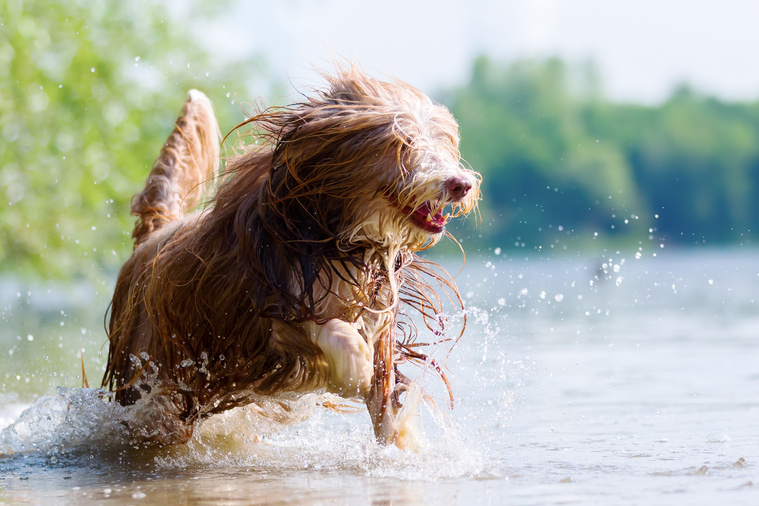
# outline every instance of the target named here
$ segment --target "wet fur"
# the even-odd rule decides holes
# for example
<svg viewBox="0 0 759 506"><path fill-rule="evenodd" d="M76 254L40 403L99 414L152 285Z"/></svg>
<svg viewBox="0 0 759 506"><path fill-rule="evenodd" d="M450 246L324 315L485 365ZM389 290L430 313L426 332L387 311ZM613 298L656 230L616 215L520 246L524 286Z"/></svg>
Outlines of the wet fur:
<svg viewBox="0 0 759 506"><path fill-rule="evenodd" d="M161 443L186 442L195 422L213 414L252 402L261 395L282 397L323 390L366 401L379 442L399 442L399 396L410 381L397 370L398 363L409 360L429 366L403 307L420 311L426 324L440 337L445 329L439 290L447 288L457 301L456 285L443 270L414 253L435 244L441 237L412 224L408 212L426 201L433 212L447 203L455 216L473 210L478 198L478 176L460 165L457 124L449 112L409 85L375 80L354 67L328 77L329 87L303 103L261 111L236 128L250 127L247 143L239 143L222 176L218 176L218 130L209 101L200 92L191 92L174 130L151 171L145 190L133 198L132 211L139 218L134 231L135 251L119 272L108 329L111 348L103 382L123 405L150 397L153 429L147 438ZM472 190L462 198L451 199L444 184L452 175L472 181ZM205 210L185 214L203 199L204 184L215 179L218 190Z"/></svg>

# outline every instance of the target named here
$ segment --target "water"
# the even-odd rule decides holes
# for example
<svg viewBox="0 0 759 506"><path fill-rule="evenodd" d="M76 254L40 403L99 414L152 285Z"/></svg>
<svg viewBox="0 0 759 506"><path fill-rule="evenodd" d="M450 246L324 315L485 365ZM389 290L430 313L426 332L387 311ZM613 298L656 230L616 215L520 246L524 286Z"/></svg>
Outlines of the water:
<svg viewBox="0 0 759 506"><path fill-rule="evenodd" d="M457 407L447 410L444 391L431 374L423 380L441 408L424 410L425 440L417 453L376 446L367 413L342 414L316 407L321 399L305 398L296 409L312 415L307 421L273 431L245 410L212 420L187 447L159 450L136 449L119 442L119 421L133 415L103 400L103 394L81 387L79 348L85 348L84 360L91 383L98 384L104 361L102 314L108 295L81 287L72 288L7 285L3 289L0 367L0 463L0 501L51 502L58 504L253 503L526 504L759 504L759 310L759 255L752 249L636 255L612 252L600 256L526 260L501 254L469 262L458 281L469 308L469 330L447 361ZM263 435L257 443L249 436L254 432Z"/></svg>

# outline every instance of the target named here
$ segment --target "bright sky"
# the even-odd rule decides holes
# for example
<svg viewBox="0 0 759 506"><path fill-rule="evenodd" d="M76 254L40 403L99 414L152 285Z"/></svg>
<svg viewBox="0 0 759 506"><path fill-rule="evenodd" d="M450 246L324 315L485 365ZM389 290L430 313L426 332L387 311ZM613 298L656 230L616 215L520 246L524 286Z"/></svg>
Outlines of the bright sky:
<svg viewBox="0 0 759 506"><path fill-rule="evenodd" d="M759 100L759 0L518 0L508 1L486 0L277 0L264 2L240 2L232 17L209 33L219 45L235 55L249 49L264 54L275 77L291 80L296 86L317 83L310 64L329 68L333 53L356 60L375 75L394 75L428 92L467 81L473 57L482 53L502 61L556 55L573 62L592 58L598 65L608 97L653 103L664 100L676 84L687 81L700 91L731 100Z"/></svg>

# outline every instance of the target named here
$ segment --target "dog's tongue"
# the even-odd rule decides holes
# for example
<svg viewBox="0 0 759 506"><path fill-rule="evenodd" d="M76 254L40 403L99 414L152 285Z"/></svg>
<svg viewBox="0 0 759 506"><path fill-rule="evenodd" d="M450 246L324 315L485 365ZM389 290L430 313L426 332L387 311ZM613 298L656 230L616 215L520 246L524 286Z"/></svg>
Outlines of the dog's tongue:
<svg viewBox="0 0 759 506"><path fill-rule="evenodd" d="M426 230L433 232L438 232L442 231L445 225L446 221L441 212L436 213L435 215L431 215L431 210L428 203L425 203L414 211L412 215L413 222L418 226Z"/></svg>

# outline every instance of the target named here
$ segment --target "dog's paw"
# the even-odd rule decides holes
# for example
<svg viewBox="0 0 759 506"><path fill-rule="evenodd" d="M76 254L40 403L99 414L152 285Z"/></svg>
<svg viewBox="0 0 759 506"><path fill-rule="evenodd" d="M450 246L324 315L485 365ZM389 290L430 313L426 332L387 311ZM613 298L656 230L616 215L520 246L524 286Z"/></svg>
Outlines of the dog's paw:
<svg viewBox="0 0 759 506"><path fill-rule="evenodd" d="M312 335L312 340L321 350L324 354L328 365L328 387L331 392L346 397L366 396L370 388L373 369L371 350L357 330L347 322L337 319L332 319L322 325L318 325Z"/></svg>

